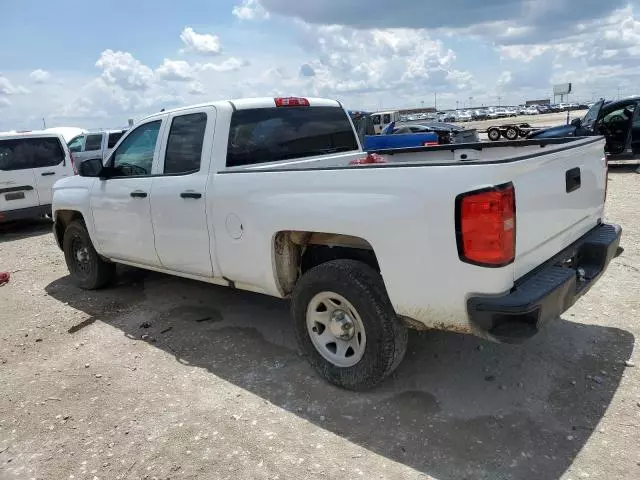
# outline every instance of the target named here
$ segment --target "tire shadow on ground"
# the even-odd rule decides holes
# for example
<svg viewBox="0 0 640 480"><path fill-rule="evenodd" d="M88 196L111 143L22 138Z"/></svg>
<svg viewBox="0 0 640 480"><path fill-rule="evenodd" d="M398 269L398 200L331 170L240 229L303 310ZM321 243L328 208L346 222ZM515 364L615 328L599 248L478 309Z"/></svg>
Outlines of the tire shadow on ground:
<svg viewBox="0 0 640 480"><path fill-rule="evenodd" d="M138 270L123 269L115 288L87 293L74 287L68 276L46 286L47 294L93 317L90 323L98 319L121 330L128 337L139 339L144 332L155 347L171 353L179 362L199 367L315 424L387 458L443 480L466 478L535 479L559 479L596 429L620 383L624 365L633 348L634 335L620 329L579 323L580 319L570 316L551 323L536 337L522 346L492 344L470 336L435 331L411 333L407 356L393 377L372 391L355 393L336 388L320 379L303 358L297 354L287 302L264 296ZM144 319L147 324L144 330L139 327Z"/></svg>

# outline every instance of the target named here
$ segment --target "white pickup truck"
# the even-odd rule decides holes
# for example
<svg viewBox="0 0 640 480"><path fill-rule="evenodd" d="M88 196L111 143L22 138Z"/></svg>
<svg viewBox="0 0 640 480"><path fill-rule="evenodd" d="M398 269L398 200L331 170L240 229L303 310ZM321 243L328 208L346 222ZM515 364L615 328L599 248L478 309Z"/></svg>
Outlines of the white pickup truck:
<svg viewBox="0 0 640 480"><path fill-rule="evenodd" d="M422 147L364 155L346 110L337 101L297 98L266 98L215 102L151 115L126 133L105 161L89 160L79 165L79 175L55 183L53 206L55 236L72 275L81 288L94 289L108 285L119 263L292 300L293 328L302 351L320 374L342 388L361 389L373 386L391 373L404 357L408 328L433 328L473 334L495 341L520 342L534 335L544 323L559 316L595 283L617 251L621 227L603 222L607 177L602 138L531 140Z"/></svg>

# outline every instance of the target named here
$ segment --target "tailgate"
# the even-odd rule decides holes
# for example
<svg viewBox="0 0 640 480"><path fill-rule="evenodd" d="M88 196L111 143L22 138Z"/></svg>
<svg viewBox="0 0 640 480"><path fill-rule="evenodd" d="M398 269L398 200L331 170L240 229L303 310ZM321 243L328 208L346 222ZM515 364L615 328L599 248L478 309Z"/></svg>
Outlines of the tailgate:
<svg viewBox="0 0 640 480"><path fill-rule="evenodd" d="M574 148L559 149L558 153L551 153L541 156L539 161L521 162L523 168L514 180L516 196L516 255L514 276L518 279L565 248L595 227L603 216L607 169L604 157L604 139Z"/></svg>
<svg viewBox="0 0 640 480"><path fill-rule="evenodd" d="M0 171L0 212L8 211L37 206L39 205L39 201L37 192L35 188L35 181L33 168L8 171Z"/></svg>

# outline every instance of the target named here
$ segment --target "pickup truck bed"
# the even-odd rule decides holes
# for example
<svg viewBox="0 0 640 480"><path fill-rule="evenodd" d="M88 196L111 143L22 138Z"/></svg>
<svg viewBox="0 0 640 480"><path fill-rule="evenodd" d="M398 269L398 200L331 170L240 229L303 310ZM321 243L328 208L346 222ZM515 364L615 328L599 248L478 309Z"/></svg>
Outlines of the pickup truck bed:
<svg viewBox="0 0 640 480"><path fill-rule="evenodd" d="M113 274L112 261L218 284L292 299L293 327L301 349L321 375L339 386L356 389L370 387L385 378L401 362L406 346L406 328L435 328L474 334L490 340L514 342L529 338L545 323L560 314L595 282L617 250L621 229L603 223L607 176L602 138L525 141L520 145L503 142L388 150L369 157L362 152L348 117L336 101L313 99L254 99L214 103L155 114L127 132L105 164L85 161L78 177L59 182L54 189L55 232L71 271L84 289L106 286ZM139 136L152 149L141 157L135 142ZM277 125L278 143L267 131Z"/></svg>

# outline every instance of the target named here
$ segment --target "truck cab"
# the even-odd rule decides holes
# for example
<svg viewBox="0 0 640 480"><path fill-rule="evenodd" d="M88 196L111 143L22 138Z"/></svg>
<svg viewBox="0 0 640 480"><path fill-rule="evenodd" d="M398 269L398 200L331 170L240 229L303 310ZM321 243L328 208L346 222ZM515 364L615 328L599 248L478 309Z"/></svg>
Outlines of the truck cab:
<svg viewBox="0 0 640 480"><path fill-rule="evenodd" d="M381 134L384 129L391 123L400 121L400 115L399 111L385 111L383 112L376 112L371 115L371 122L373 126L373 134L376 135Z"/></svg>

